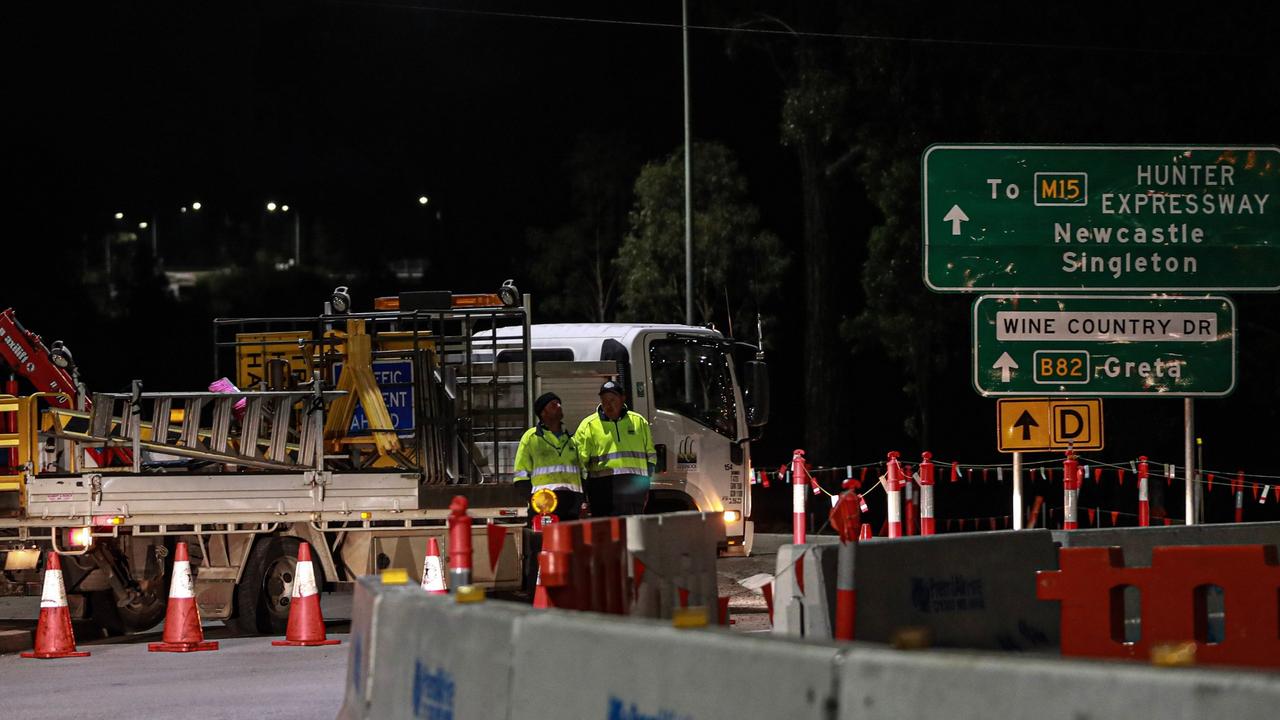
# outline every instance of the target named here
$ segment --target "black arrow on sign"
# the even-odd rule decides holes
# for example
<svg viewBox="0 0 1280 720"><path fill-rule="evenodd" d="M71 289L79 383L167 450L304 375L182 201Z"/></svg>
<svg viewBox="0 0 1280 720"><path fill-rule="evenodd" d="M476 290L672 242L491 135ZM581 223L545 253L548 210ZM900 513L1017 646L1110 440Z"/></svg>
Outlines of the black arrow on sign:
<svg viewBox="0 0 1280 720"><path fill-rule="evenodd" d="M1026 441L1030 440L1031 427L1039 427L1039 426L1027 409L1023 412L1013 425L1014 428L1021 427L1023 431L1022 440Z"/></svg>

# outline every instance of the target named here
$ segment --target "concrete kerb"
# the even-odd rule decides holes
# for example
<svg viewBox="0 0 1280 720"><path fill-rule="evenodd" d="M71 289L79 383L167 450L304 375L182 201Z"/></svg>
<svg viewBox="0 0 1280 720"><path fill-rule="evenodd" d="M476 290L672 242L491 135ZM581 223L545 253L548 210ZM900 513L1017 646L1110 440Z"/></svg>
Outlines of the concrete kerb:
<svg viewBox="0 0 1280 720"><path fill-rule="evenodd" d="M858 542L854 554L854 585L857 594L855 639L889 643L898 629L927 628L935 646L1015 650L1045 650L1058 646L1058 606L1036 598L1035 571L1057 569L1057 551L1048 530L1026 530L935 536L918 536ZM838 544L779 547L776 573L774 633L824 639L833 637ZM793 565L800 551L804 551L805 592L802 597L795 585Z"/></svg>
<svg viewBox="0 0 1280 720"><path fill-rule="evenodd" d="M904 652L854 645L841 656L838 669L839 718L867 720L944 716L949 720L980 720L1024 717L1039 720L1078 720L1082 718L1113 718L1167 720L1214 718L1272 718L1280 698L1280 675L1244 670L1221 671L1192 668L1162 668L1132 663L1090 662L950 650Z"/></svg>

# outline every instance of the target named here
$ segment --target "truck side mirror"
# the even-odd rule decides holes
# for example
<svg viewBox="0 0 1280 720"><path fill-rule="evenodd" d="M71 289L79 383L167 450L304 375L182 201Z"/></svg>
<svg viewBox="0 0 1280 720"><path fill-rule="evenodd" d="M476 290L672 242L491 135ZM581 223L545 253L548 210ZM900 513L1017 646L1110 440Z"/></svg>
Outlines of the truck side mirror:
<svg viewBox="0 0 1280 720"><path fill-rule="evenodd" d="M767 363L762 360L749 360L744 365L744 400L746 407L748 427L759 428L767 424L770 412L770 392Z"/></svg>

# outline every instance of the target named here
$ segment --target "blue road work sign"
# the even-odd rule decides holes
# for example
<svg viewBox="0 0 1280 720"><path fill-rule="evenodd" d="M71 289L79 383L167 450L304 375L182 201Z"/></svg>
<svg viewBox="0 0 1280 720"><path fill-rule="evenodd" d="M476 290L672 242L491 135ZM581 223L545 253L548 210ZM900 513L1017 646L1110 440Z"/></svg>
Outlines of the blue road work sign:
<svg viewBox="0 0 1280 720"><path fill-rule="evenodd" d="M372 365L372 371L376 382L381 391L394 428L402 436L413 433L415 427L415 418L413 396L413 373L412 362L408 360L375 360ZM357 402L348 432L352 435L369 434L369 422L367 414L362 406ZM340 380L343 364L335 364L335 383Z"/></svg>

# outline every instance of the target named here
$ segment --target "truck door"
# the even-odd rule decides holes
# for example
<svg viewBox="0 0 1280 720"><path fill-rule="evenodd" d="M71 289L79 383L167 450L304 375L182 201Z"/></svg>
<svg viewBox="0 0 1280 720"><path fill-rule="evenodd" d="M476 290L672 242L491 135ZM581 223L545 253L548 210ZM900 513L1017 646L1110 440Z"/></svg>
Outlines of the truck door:
<svg viewBox="0 0 1280 720"><path fill-rule="evenodd" d="M654 442L666 446L666 468L654 481L655 497L663 497L665 492L682 492L688 495L700 510L726 512L726 532L732 544L741 543L746 532L745 515L747 511L744 482L747 472L745 449L737 444L742 428L730 346L718 337L656 334L648 336L649 395L652 405Z"/></svg>

